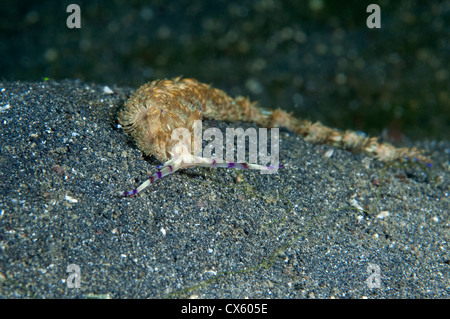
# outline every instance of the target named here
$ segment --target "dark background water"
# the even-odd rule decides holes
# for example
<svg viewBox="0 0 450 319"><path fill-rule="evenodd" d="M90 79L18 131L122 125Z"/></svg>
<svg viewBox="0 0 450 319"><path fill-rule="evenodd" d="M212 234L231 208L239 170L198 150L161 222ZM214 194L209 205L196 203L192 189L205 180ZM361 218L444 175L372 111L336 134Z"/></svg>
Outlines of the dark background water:
<svg viewBox="0 0 450 319"><path fill-rule="evenodd" d="M0 12L0 75L2 80L31 80L75 78L111 85L137 87L150 80L178 76L193 77L225 90L232 95L244 95L259 101L264 107L281 107L305 118L322 121L330 126L360 130L399 142L405 137L416 139L446 139L450 134L450 90L450 1L327 1L323 0L289 1L262 0L258 1L118 1L21 1L3 0ZM67 5L77 3L81 9L81 29L69 29L66 25ZM381 29L368 29L366 6L375 2L381 7Z"/></svg>

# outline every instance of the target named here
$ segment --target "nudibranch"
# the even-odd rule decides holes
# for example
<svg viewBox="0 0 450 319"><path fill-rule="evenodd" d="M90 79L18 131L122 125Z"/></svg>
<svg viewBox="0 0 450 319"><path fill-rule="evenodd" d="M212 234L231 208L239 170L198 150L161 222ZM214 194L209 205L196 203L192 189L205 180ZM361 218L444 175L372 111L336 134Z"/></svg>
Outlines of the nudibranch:
<svg viewBox="0 0 450 319"><path fill-rule="evenodd" d="M190 147L192 140L186 140L184 144L172 138L173 131L178 128L185 128L192 133L189 138L194 138L195 125L201 119L210 119L231 122L241 121L252 122L262 127L284 127L302 136L307 142L327 144L353 151L360 151L374 156L381 161L390 161L406 158L427 161L416 148L397 148L387 143L379 143L375 137L367 137L352 131L343 132L325 126L318 122L314 123L307 120L301 120L280 109L271 110L259 107L257 103L241 96L234 98L229 96L223 91L193 79L177 77L171 80L157 80L143 85L129 98L119 116L119 121L125 132L131 135L142 152L147 155L152 155L163 163L158 171L136 189L132 191L123 193L124 196L133 196L157 180L180 169L198 166L211 167L220 167L244 169L275 170L284 165L264 166L255 164L230 162L220 163L213 159L204 158L194 155Z"/></svg>

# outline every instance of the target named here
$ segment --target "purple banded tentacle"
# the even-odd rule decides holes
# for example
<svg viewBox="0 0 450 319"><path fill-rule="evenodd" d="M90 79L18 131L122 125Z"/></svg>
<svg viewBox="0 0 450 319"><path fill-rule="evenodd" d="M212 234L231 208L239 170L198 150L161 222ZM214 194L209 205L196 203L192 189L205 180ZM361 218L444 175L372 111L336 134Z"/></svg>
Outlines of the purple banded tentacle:
<svg viewBox="0 0 450 319"><path fill-rule="evenodd" d="M175 162L170 164L167 163L158 167L163 167L164 168L160 170L151 176L137 188L131 191L127 191L123 192L123 196L128 197L133 196L140 192L147 187L152 184L156 181L163 178L164 177L171 174L177 170L178 170L180 166L179 163Z"/></svg>
<svg viewBox="0 0 450 319"><path fill-rule="evenodd" d="M277 165L265 166L256 164L252 164L244 162L243 163L229 162L218 162L214 159L210 159L202 157L193 157L191 161L187 162L183 162L181 158L176 159L172 159L161 165L157 167L162 169L157 172L150 177L137 188L131 191L123 192L123 196L127 197L135 195L156 181L179 170L179 169L197 167L195 166L214 168L228 168L241 169L270 170L276 170L285 166L283 164Z"/></svg>
<svg viewBox="0 0 450 319"><path fill-rule="evenodd" d="M239 163L233 162L218 162L214 159L208 159L199 157L195 157L197 164L194 166L198 166L214 168L225 168L244 169L267 170L276 170L276 169L284 167L284 164L278 165L264 166L262 165L246 163L246 162Z"/></svg>

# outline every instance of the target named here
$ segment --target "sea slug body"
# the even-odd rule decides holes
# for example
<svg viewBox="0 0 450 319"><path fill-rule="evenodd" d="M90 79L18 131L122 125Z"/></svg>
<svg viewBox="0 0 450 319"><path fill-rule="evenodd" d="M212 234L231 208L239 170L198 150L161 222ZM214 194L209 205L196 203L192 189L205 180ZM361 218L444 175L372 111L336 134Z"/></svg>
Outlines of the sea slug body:
<svg viewBox="0 0 450 319"><path fill-rule="evenodd" d="M180 169L195 166L236 168L247 169L275 169L271 167L245 163L217 163L210 159L194 157L189 150L172 139L172 132L178 128L187 128L194 135L195 123L203 119L211 119L232 122L240 121L253 122L262 127L284 127L304 137L305 141L328 144L352 151L360 151L374 156L381 161L391 161L405 158L416 159L420 161L427 161L417 149L397 148L387 143L379 143L375 137L370 138L352 131L342 132L325 126L318 122L314 123L299 119L280 109L272 110L262 108L247 98L240 96L233 98L229 96L223 91L193 79L177 77L171 80L157 80L143 85L129 98L119 116L119 121L125 132L131 135L142 152L147 155L152 155L165 164L160 166L161 170L152 176L138 188L130 192L125 192L124 196L132 196L157 180Z"/></svg>

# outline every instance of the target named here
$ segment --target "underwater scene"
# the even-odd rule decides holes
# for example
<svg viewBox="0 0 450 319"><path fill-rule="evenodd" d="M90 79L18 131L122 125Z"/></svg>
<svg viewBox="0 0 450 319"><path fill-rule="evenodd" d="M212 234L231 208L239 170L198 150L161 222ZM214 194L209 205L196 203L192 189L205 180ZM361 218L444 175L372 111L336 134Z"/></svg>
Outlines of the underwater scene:
<svg viewBox="0 0 450 319"><path fill-rule="evenodd" d="M443 299L450 298L450 89L450 1L360 1L294 0L54 1L3 1L0 17L0 299L177 299L180 303L160 305L173 314L276 313L272 299ZM253 299L237 306L218 301L231 299Z"/></svg>

